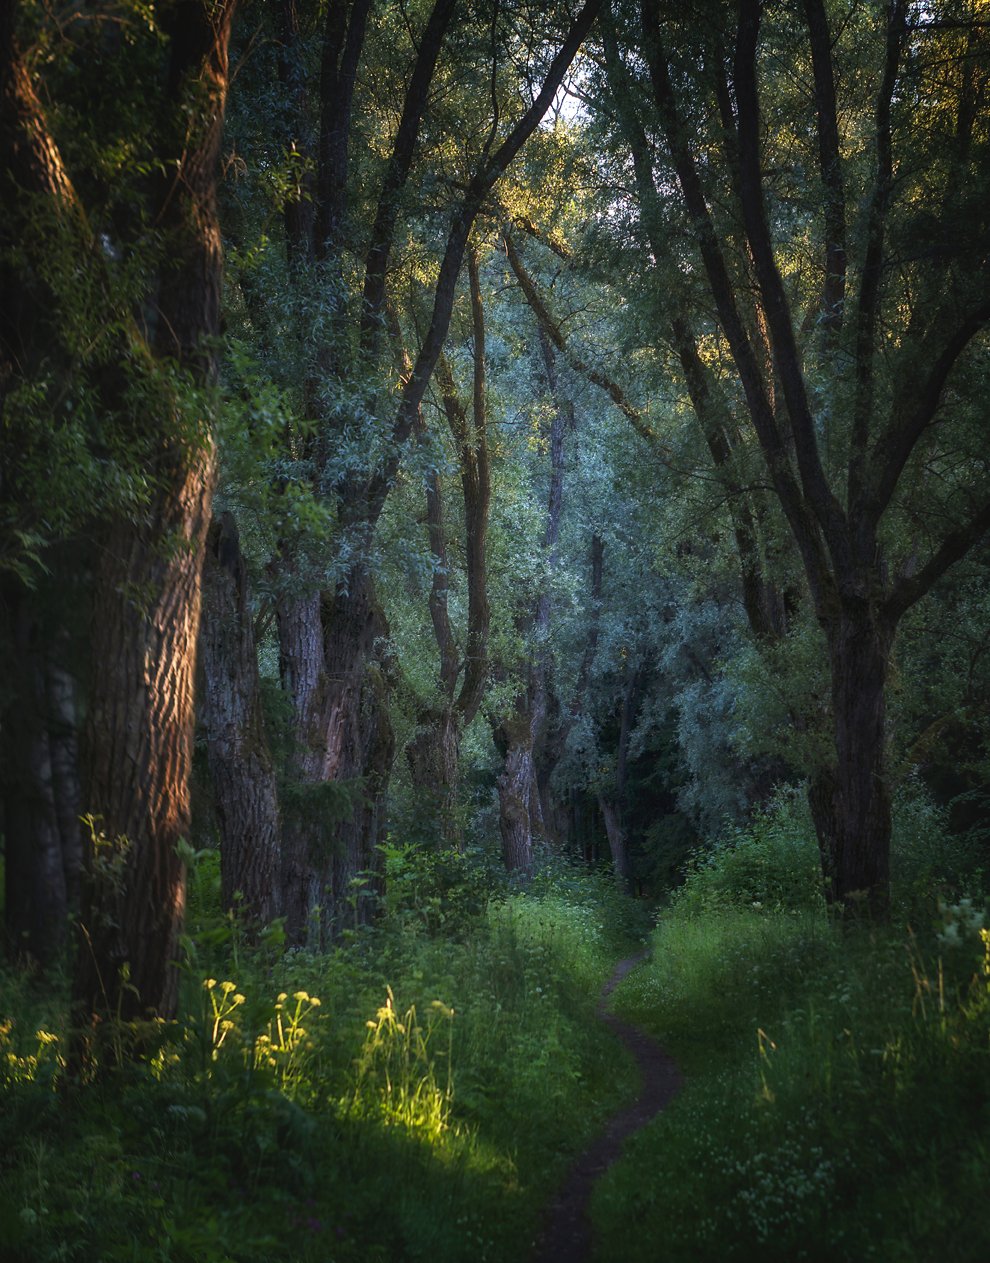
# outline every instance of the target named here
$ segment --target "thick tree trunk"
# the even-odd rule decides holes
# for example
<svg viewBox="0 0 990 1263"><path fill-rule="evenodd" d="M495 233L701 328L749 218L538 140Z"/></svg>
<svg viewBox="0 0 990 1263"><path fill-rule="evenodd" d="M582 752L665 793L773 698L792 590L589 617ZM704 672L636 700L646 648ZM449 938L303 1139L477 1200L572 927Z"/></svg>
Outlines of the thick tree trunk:
<svg viewBox="0 0 990 1263"><path fill-rule="evenodd" d="M381 806L391 763L391 733L383 706L387 686L386 675L374 660L376 644L388 630L368 572L353 571L345 588L333 596L325 592L286 599L279 603L278 616L282 677L293 706L293 743L287 771L291 784L284 806L282 882L283 902L290 942L322 942L345 915L351 881L374 866L376 845L383 826ZM325 789L333 782L339 793Z"/></svg>
<svg viewBox="0 0 990 1263"><path fill-rule="evenodd" d="M829 648L836 762L813 779L808 795L818 836L829 903L850 913L884 917L888 911L891 831L891 797L886 768L885 691L893 627L880 617L843 611L826 630Z"/></svg>
<svg viewBox="0 0 990 1263"><path fill-rule="evenodd" d="M528 720L527 716L516 720L510 720L505 726L507 739L503 769L498 779L499 817L503 859L506 869L511 873L528 873L533 864L531 805L534 774L532 751Z"/></svg>
<svg viewBox="0 0 990 1263"><path fill-rule="evenodd" d="M185 905L185 869L177 846L189 831L189 777L192 759L195 659L200 610L200 576L213 481L211 448L189 463L178 453L169 483L141 528L122 523L106 537L97 590L91 645L99 686L92 690L86 733L88 772L85 808L97 818L106 839L93 858L77 980L77 996L95 1013L128 1019L154 1012L165 1017L176 1010L178 975L174 965Z"/></svg>
<svg viewBox="0 0 990 1263"><path fill-rule="evenodd" d="M207 741L207 752L220 832L221 892L224 908L238 908L254 926L268 924L279 912L277 875L280 858L280 819L276 773L266 737L248 580L235 522L228 512L209 529L204 570L204 602L201 641L205 682L203 712Z"/></svg>
<svg viewBox="0 0 990 1263"><path fill-rule="evenodd" d="M145 452L153 495L138 517L119 517L106 527L95 585L89 708L85 733L88 765L83 808L98 818L107 841L92 853L74 990L79 1029L102 1018L172 1017L177 1007L178 977L175 962L185 905L185 870L178 846L189 830L189 782L192 762L195 664L200 619L202 566L214 481L214 447L202 418L203 398L192 408L177 373L206 393L216 380L223 253L216 208L216 179L228 83L228 45L235 0L197 1L170 10L162 21L170 39L166 95L157 152L165 176L156 222L169 248L159 276L153 342L141 350L163 370L146 364L155 390L140 409L124 402L125 417L138 452ZM114 371L109 403L120 410L121 383L138 367L124 358ZM85 1061L89 1052L80 1044L75 1055Z"/></svg>

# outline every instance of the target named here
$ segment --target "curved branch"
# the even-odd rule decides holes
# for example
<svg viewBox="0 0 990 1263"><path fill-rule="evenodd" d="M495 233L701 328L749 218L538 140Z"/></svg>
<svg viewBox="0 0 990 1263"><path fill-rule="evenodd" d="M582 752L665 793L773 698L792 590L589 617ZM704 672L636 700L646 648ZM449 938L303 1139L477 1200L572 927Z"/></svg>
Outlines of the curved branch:
<svg viewBox="0 0 990 1263"><path fill-rule="evenodd" d="M847 550L845 513L828 484L821 460L788 300L774 254L763 195L760 153L760 109L756 75L756 54L759 32L760 0L742 0L734 65L738 118L739 191L744 220L769 329L774 360L788 409L801 483L807 500L825 533L827 543L840 571L845 569L844 561Z"/></svg>
<svg viewBox="0 0 990 1263"><path fill-rule="evenodd" d="M891 500L904 467L921 436L934 420L946 382L954 366L971 341L990 320L990 298L968 314L945 344L927 376L918 388L914 380L895 402L892 420L874 446L872 463L878 470L875 488L869 500L869 510L873 523L877 523Z"/></svg>

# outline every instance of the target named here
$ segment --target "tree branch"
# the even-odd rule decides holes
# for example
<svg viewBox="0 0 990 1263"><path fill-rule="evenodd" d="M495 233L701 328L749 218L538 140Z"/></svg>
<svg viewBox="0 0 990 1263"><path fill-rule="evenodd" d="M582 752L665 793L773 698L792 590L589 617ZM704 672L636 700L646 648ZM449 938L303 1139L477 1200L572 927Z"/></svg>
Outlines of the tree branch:
<svg viewBox="0 0 990 1263"><path fill-rule="evenodd" d="M894 584L884 603L884 611L894 624L913 605L926 594L937 581L953 564L962 559L971 548L990 531L990 499L973 514L968 522L946 535L942 543L924 566L914 576L902 578Z"/></svg>
<svg viewBox="0 0 990 1263"><path fill-rule="evenodd" d="M464 676L456 704L464 724L470 723L478 711L486 689L488 672L488 638L491 618L487 587L487 534L491 495L490 473L487 436L486 362L485 325L477 251L472 244L468 250L468 268L472 315L474 360L472 422L469 436L466 425L461 450L461 472L465 513L465 559L468 594L468 610Z"/></svg>
<svg viewBox="0 0 990 1263"><path fill-rule="evenodd" d="M621 387L605 373L586 364L569 349L568 342L559 325L552 317L520 257L508 228L503 226L502 234L511 268L527 302L534 314L541 329L574 370L604 391L631 423L638 434L655 449L663 453L665 449L639 409L630 403Z"/></svg>
<svg viewBox="0 0 990 1263"><path fill-rule="evenodd" d="M892 177L891 102L895 86L905 28L906 0L893 0L888 23L884 69L875 109L875 141L877 153L877 173L868 216L866 248L863 265L856 324L855 365L856 392L854 403L852 442L849 462L847 499L850 507L860 504L867 476L866 455L874 402L874 365L876 332L884 258L884 240Z"/></svg>
<svg viewBox="0 0 990 1263"><path fill-rule="evenodd" d="M366 262L363 306L361 320L361 344L366 353L373 352L380 327L385 295L386 272L398 215L399 196L407 181L415 148L444 37L453 15L456 0L436 0L425 28L405 97L402 114L380 194Z"/></svg>
<svg viewBox="0 0 990 1263"><path fill-rule="evenodd" d="M823 0L804 0L804 10L809 33L814 76L820 174L824 190L825 270L821 301L822 321L826 334L826 345L833 347L842 327L847 265L845 192L841 165L835 84L828 21Z"/></svg>
<svg viewBox="0 0 990 1263"><path fill-rule="evenodd" d="M794 474L748 334L739 313L734 290L687 138L687 132L678 110L660 32L658 0L641 0L645 50L658 113L700 252L720 322L728 342L747 403L748 411L766 460L771 479L800 550L815 605L821 611L833 588L820 532Z"/></svg>
<svg viewBox="0 0 990 1263"><path fill-rule="evenodd" d="M828 484L821 461L788 300L775 258L767 219L762 183L759 128L760 109L756 77L756 54L759 32L760 0L742 0L734 64L734 77L738 107L739 192L745 225L767 320L774 360L788 410L799 472L804 493L822 528L838 572L845 572L848 549L845 514Z"/></svg>
<svg viewBox="0 0 990 1263"><path fill-rule="evenodd" d="M990 319L990 298L969 313L944 345L932 368L920 386L913 376L894 402L891 421L874 446L871 463L878 471L875 488L869 498L867 508L874 524L878 523L893 495L904 467L921 436L933 422L940 403L942 393L952 369L968 345Z"/></svg>
<svg viewBox="0 0 990 1263"><path fill-rule="evenodd" d="M327 10L321 68L320 94L321 110L317 168L317 198L314 251L318 259L336 258L340 250L345 206L350 124L357 68L364 40L370 0L354 0L348 22L345 0L330 0Z"/></svg>

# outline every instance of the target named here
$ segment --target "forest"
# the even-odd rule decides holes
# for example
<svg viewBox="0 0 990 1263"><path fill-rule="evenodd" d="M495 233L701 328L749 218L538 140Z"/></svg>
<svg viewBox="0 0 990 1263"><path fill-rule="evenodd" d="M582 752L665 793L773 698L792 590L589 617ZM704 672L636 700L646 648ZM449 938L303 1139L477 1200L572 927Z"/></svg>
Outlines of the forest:
<svg viewBox="0 0 990 1263"><path fill-rule="evenodd" d="M946 0L0 0L0 1263L389 1263L924 1262L990 1258L990 236L990 1Z"/></svg>

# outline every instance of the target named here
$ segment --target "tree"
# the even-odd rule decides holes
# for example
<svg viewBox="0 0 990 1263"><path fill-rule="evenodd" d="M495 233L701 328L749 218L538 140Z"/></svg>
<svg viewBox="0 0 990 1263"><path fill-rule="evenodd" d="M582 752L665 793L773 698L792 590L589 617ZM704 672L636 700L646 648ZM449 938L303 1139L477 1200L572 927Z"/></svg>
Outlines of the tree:
<svg viewBox="0 0 990 1263"><path fill-rule="evenodd" d="M899 621L990 526L990 505L981 490L975 425L985 327L990 311L985 280L987 137L977 111L987 86L986 38L979 23L951 4L916 10L899 0L882 13L849 12L837 37L819 0L807 0L800 23L743 0L735 21L719 4L674 19L653 0L642 0L640 28L630 42L649 70L648 101L640 100L645 131L633 157L653 165L652 182L665 204L669 249L686 272L701 271L749 425L798 553L829 661L833 754L812 781L810 797L830 899L883 916L888 895L891 812L886 760L885 698L890 656ZM802 97L776 71L783 48L813 88ZM819 195L811 198L799 174L812 165L819 171ZM864 143L865 155L855 152L852 130ZM850 213L857 204L868 208L858 221ZM869 81L872 106L860 93Z"/></svg>
<svg viewBox="0 0 990 1263"><path fill-rule="evenodd" d="M276 542L272 559L282 682L293 712L293 739L287 771L293 800L283 804L281 896L291 938L305 938L314 913L338 919L355 879L374 865L392 749L388 712L389 666L381 656L388 630L374 584L372 557L375 532L444 344L471 227L509 165L539 124L601 4L592 0L561 35L538 14L521 5L513 26L499 10L479 25L457 23L451 0L433 5L406 60L399 64L392 39L386 56L373 40L392 35L401 15L383 10L376 29L364 0L329 7L319 34L319 88L314 92L314 59L294 6L283 5L279 30L278 89L288 117L283 151L274 162L287 176L282 194L284 285L267 297L245 272L241 288L249 330L259 343L288 343L297 414L276 467L289 527ZM387 337L388 312L406 235L426 257L427 311L408 356L411 366L395 388ZM468 56L491 63L491 102L457 84L456 99L471 112L451 136L434 85L440 75L458 75ZM335 558L330 566L291 527L291 511L303 495L326 511ZM503 44L523 40L539 69L518 107L518 79ZM327 786L351 787L353 811L333 823L325 812ZM368 104L361 94L381 78L403 102L397 127L389 121L393 98ZM368 124L379 129L368 147Z"/></svg>
<svg viewBox="0 0 990 1263"><path fill-rule="evenodd" d="M487 538L491 493L486 386L485 322L478 253L473 243L468 252L472 340L472 388L469 408L456 385L452 367L446 355L441 357L436 376L443 410L457 455L463 501L465 572L467 608L463 653L460 649L450 618L449 599L450 570L440 475L435 467L427 473L427 522L434 569L429 600L430 616L439 655L439 701L420 709L416 717L418 731L406 749L414 790L436 808L426 812L427 828L442 841L458 845L461 839L456 800L462 733L478 713L487 686L490 619L487 578Z"/></svg>
<svg viewBox="0 0 990 1263"><path fill-rule="evenodd" d="M216 209L216 178L227 84L227 48L234 5L190 2L169 7L149 45L161 37L168 56L153 60L159 118L149 127L152 164L163 176L153 183L150 208L162 244L138 313L114 282L118 242L113 225L91 220L51 127L14 29L12 6L4 6L1 55L8 237L18 247L13 268L18 297L3 338L24 393L33 385L43 402L33 423L44 426L46 405L56 413L85 377L121 456L124 477L140 469L147 493L129 514L118 505L99 526L86 729L86 770L81 801L116 855L112 883L103 882L105 854L92 855L74 990L80 1016L170 1014L177 998L174 959L184 903L184 866L178 846L188 827L195 651L200 606L200 571L213 482L213 451L207 416L219 328L221 255ZM72 290L91 295L99 321L87 331L98 351L72 344L78 330L61 328L54 355L39 342L51 313L38 308L47 295L64 316L85 305ZM109 36L88 50L107 60L109 82L150 52L144 43L135 54ZM45 373L54 365L68 384L50 394ZM42 243L32 222L40 219L53 235ZM71 279L54 271L68 254Z"/></svg>

